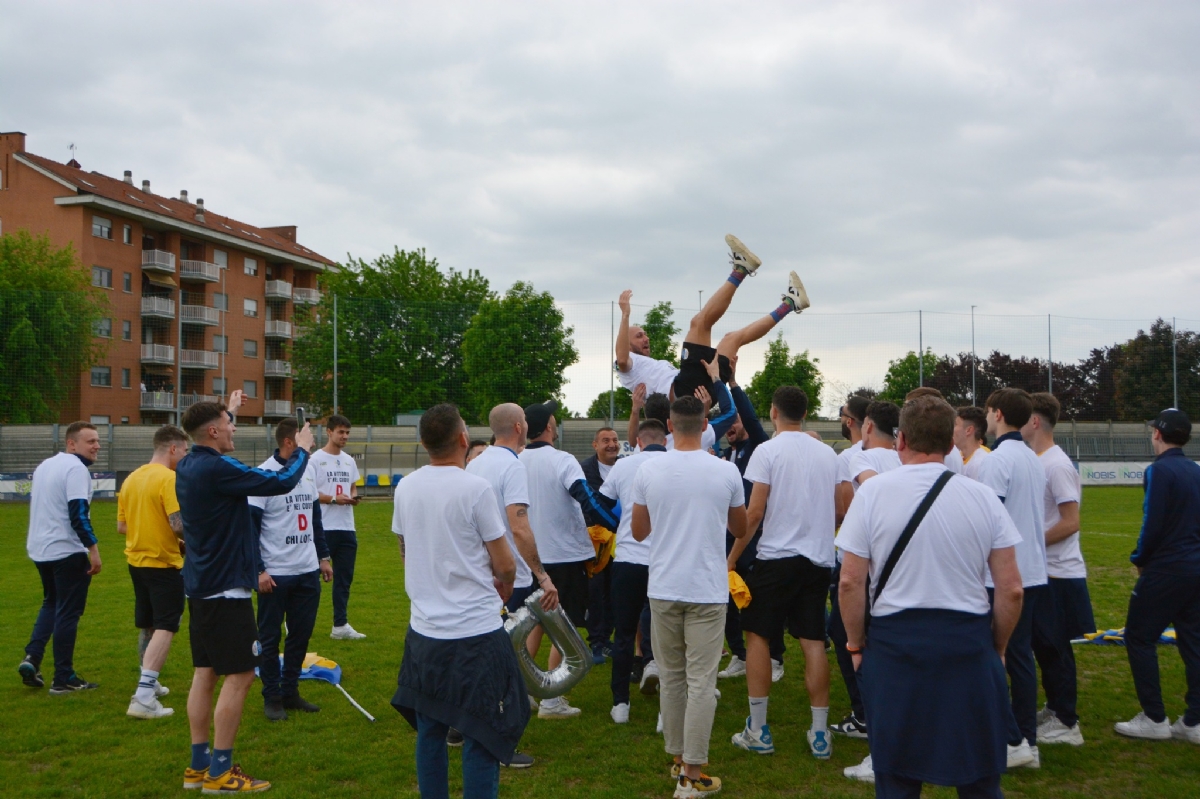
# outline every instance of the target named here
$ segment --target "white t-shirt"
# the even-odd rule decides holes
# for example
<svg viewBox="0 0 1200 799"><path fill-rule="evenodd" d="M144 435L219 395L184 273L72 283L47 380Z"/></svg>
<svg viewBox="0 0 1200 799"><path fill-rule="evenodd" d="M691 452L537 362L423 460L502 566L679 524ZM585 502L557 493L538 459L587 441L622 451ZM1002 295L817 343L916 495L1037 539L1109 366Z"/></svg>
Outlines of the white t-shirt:
<svg viewBox="0 0 1200 799"><path fill-rule="evenodd" d="M620 385L632 392L640 384L645 383L647 396L656 393L669 395L671 386L679 372L679 368L664 360L660 360L630 352L630 371L622 372L617 368L617 374Z"/></svg>
<svg viewBox="0 0 1200 799"><path fill-rule="evenodd" d="M503 446L489 446L465 467L467 472L487 480L496 496L498 508L505 526L505 531L516 562L516 575L514 587L523 588L532 585L532 572L517 550L506 510L509 505L530 505L526 469L515 452Z"/></svg>
<svg viewBox="0 0 1200 799"><path fill-rule="evenodd" d="M632 498L634 481L641 467L649 460L666 454L658 449L639 452L621 459L614 465L600 490L601 495L621 502L621 516L616 533L615 561L649 566L650 560L650 538L640 542L633 539L631 530L632 516L634 502Z"/></svg>
<svg viewBox="0 0 1200 799"><path fill-rule="evenodd" d="M834 567L835 498L838 470L837 457L830 447L802 432L786 431L757 446L744 472L747 481L771 486L764 517L762 534L757 545L757 560L771 560L802 555L818 566Z"/></svg>
<svg viewBox="0 0 1200 799"><path fill-rule="evenodd" d="M611 470L615 464L606 464L597 459L598 472L602 481L606 479L611 471Z"/></svg>
<svg viewBox="0 0 1200 799"><path fill-rule="evenodd" d="M639 469L633 483L631 502L647 507L651 522L648 597L668 601L710 604L725 604L729 594L725 547L725 534L730 508L744 506L745 500L741 476L734 464L701 451L672 451L656 458L651 466Z"/></svg>
<svg viewBox="0 0 1200 799"><path fill-rule="evenodd" d="M983 462L979 481L992 489L1003 502L1005 508L1023 539L1016 549L1017 562L1025 588L1047 584L1045 537L1045 507L1046 473L1038 457L1022 440L1008 439L999 444ZM987 586L993 586L989 573Z"/></svg>
<svg viewBox="0 0 1200 799"><path fill-rule="evenodd" d="M701 436L701 449L706 452L715 449L717 443L714 429L710 423L704 427ZM666 448L669 451L674 450L674 444L673 433L667 433Z"/></svg>
<svg viewBox="0 0 1200 799"><path fill-rule="evenodd" d="M897 468L901 465L898 455L894 449L886 447L875 447L868 449L864 449L855 456L849 466L850 479L853 485L862 486L857 477L867 471L871 471L881 474Z"/></svg>
<svg viewBox="0 0 1200 799"><path fill-rule="evenodd" d="M951 478L918 527L871 610L871 616L884 616L908 609L947 609L981 615L991 610L984 580L990 577L986 563L992 550L1019 545L1021 537L1001 503L988 487L960 476ZM876 586L891 551L919 505L945 467L938 463L903 466L865 482L850 508L836 538L839 549L869 560L871 585Z"/></svg>
<svg viewBox="0 0 1200 799"><path fill-rule="evenodd" d="M573 455L549 445L524 449L518 458L526 465L530 501L529 518L541 560L545 564L571 563L594 559L595 553L581 508L568 491L576 481L585 479L581 466Z"/></svg>
<svg viewBox="0 0 1200 799"><path fill-rule="evenodd" d="M963 474L964 464L961 452L956 446L952 445L950 452L946 456L944 460L945 467L956 474Z"/></svg>
<svg viewBox="0 0 1200 799"><path fill-rule="evenodd" d="M1068 502L1081 502L1081 478L1078 470L1061 447L1055 445L1041 454L1040 459L1046 473L1047 481L1045 497L1045 530L1049 529L1061 520L1059 505ZM1046 546L1047 575L1054 578L1086 578L1087 570L1080 544L1080 532L1076 531L1061 541Z"/></svg>
<svg viewBox="0 0 1200 799"><path fill-rule="evenodd" d="M82 499L92 502L92 479L88 468L77 455L61 452L43 461L35 470L32 481L27 547L28 556L36 562L50 562L88 551L71 525L68 504L71 500Z"/></svg>
<svg viewBox="0 0 1200 799"><path fill-rule="evenodd" d="M972 455L970 459L964 463L962 473L966 476L977 481L980 480L980 474L984 460L990 455L990 450L980 446Z"/></svg>
<svg viewBox="0 0 1200 799"><path fill-rule="evenodd" d="M285 576L303 574L316 571L319 567L312 526L312 507L318 497L311 459L299 483L286 495L264 497L252 496L247 500L250 505L262 509L263 513L260 537L260 552L267 572L273 576ZM278 471L284 467L272 456L257 467L265 471Z"/></svg>
<svg viewBox="0 0 1200 799"><path fill-rule="evenodd" d="M505 536L505 527L489 482L458 467L425 465L396 484L392 531L405 539L405 587L411 606L411 627L421 635L439 639L458 639L489 633L501 627L501 599L493 584L492 562L485 544Z"/></svg>
<svg viewBox="0 0 1200 799"><path fill-rule="evenodd" d="M850 482L855 492L859 488L858 484L854 482L850 473L851 468L851 464L856 455L863 451L861 439L838 454L838 482Z"/></svg>
<svg viewBox="0 0 1200 799"><path fill-rule="evenodd" d="M317 490L323 494L336 496L341 495L349 496L353 485L357 482L360 476L355 460L352 455L344 451L335 456L322 449L312 455L310 461L315 473ZM323 530L355 530L354 509L353 505L339 505L327 504L321 508Z"/></svg>

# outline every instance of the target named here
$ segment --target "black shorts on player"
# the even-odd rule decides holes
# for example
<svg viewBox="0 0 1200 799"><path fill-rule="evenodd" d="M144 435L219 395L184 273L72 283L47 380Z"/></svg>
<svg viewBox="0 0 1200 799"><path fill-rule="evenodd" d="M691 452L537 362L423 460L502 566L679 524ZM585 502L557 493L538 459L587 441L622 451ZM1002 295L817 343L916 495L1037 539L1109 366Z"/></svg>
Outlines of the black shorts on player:
<svg viewBox="0 0 1200 799"><path fill-rule="evenodd" d="M680 370L673 383L675 397L692 396L697 388L704 387L712 395L712 382L702 362L712 363L714 358L718 359L719 376L722 381L727 383L732 375L731 365L727 357L723 355L718 356L716 349L712 347L688 342L684 342L681 352Z"/></svg>
<svg viewBox="0 0 1200 799"><path fill-rule="evenodd" d="M139 629L163 630L173 633L178 633L185 605L185 594L181 570L172 568L138 567L130 565L129 569L135 596L135 626Z"/></svg>
<svg viewBox="0 0 1200 799"><path fill-rule="evenodd" d="M586 561L552 564L546 563L542 565L558 592L560 603L575 627L586 627L586 615L589 599Z"/></svg>
<svg viewBox="0 0 1200 799"><path fill-rule="evenodd" d="M218 676L251 672L260 664L261 650L252 599L231 599L227 598L201 599L188 598L190 618L189 630L194 668L212 668Z"/></svg>
<svg viewBox="0 0 1200 799"><path fill-rule="evenodd" d="M818 566L802 555L785 558L770 560L757 559L748 566L743 575L752 598L751 604L741 611L741 622L743 630L769 640L787 630L794 638L821 641L825 638L826 619L825 614L832 569Z"/></svg>

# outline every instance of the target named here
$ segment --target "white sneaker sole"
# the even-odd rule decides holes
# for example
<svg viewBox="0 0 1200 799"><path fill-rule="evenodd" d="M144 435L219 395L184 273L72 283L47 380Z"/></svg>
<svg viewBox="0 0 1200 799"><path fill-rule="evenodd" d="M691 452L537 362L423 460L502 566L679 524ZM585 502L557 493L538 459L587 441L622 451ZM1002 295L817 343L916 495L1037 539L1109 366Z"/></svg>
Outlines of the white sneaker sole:
<svg viewBox="0 0 1200 799"><path fill-rule="evenodd" d="M152 719L171 717L175 712L173 708L162 708L166 712L143 711L136 708L129 708L126 715L133 718L146 719Z"/></svg>
<svg viewBox="0 0 1200 799"><path fill-rule="evenodd" d="M792 271L789 276L789 290L787 296L791 297L796 303L796 308L795 313L799 313L811 306L808 295L802 282L796 272Z"/></svg>
<svg viewBox="0 0 1200 799"><path fill-rule="evenodd" d="M1037 740L1039 744L1065 744L1078 747L1084 745L1085 741L1080 731L1076 727L1069 730L1043 733L1040 729L1037 734Z"/></svg>
<svg viewBox="0 0 1200 799"><path fill-rule="evenodd" d="M744 742L741 733L731 736L731 743L736 747L740 749L761 755L769 755L774 754L774 747L766 748L756 746L752 744L748 744Z"/></svg>
<svg viewBox="0 0 1200 799"><path fill-rule="evenodd" d="M744 261L739 263L749 274L753 275L761 264L761 259L747 248L737 237L732 234L725 235L725 241L730 250L735 254L742 257Z"/></svg>
<svg viewBox="0 0 1200 799"><path fill-rule="evenodd" d="M553 711L546 712L539 708L538 715L538 719L558 719L578 717L582 714L582 709L571 707L567 712Z"/></svg>
<svg viewBox="0 0 1200 799"><path fill-rule="evenodd" d="M1170 740L1172 736L1169 727L1165 733L1153 732L1142 730L1134 730L1122 729L1120 723L1114 725L1114 731L1118 734L1128 738L1148 740Z"/></svg>

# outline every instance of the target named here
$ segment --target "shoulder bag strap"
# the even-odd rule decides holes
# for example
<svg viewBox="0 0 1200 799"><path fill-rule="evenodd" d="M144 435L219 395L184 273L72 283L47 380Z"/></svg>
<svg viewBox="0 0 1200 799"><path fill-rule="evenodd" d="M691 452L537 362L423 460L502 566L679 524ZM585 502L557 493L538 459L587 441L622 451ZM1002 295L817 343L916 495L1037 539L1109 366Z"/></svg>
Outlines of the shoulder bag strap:
<svg viewBox="0 0 1200 799"><path fill-rule="evenodd" d="M896 565L921 522L944 487L954 474L947 469L943 474L939 476L916 510L894 546L886 561L879 578L872 602L872 607L884 589Z"/></svg>

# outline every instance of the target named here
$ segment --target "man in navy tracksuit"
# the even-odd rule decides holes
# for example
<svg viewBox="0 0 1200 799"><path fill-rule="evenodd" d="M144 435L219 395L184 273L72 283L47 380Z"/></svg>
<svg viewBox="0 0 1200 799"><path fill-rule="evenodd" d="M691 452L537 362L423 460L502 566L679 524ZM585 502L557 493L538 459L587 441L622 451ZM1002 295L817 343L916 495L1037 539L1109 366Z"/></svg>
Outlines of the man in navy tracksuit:
<svg viewBox="0 0 1200 799"><path fill-rule="evenodd" d="M1185 456L1182 447L1190 440L1191 422L1181 410L1165 409L1151 425L1155 460L1146 470L1144 477L1144 522L1131 561L1138 567L1139 577L1130 600L1125 635L1128 656L1141 711L1132 721L1116 723L1116 732L1129 737L1156 739L1176 738L1200 745L1200 466ZM1184 662L1187 682L1186 713L1172 726L1165 712L1160 685L1157 645L1161 635L1170 624L1174 624L1179 652Z"/></svg>
<svg viewBox="0 0 1200 799"><path fill-rule="evenodd" d="M234 451L233 436L236 429L233 413L217 402L197 402L183 414L182 425L196 445L178 464L176 486L187 554L182 574L190 612L189 633L195 672L188 704L193 758L184 775L184 788L202 788L206 793L267 791L271 783L251 778L233 764L232 751L246 696L254 678L261 651L250 591L258 585L256 568L260 555L247 497L288 494L303 477L314 440L307 424L296 436L297 448L278 472L250 468L226 454ZM212 699L218 677L226 677L216 707L212 755L208 755L209 723L213 721ZM240 406L241 391L230 397L231 410Z"/></svg>

